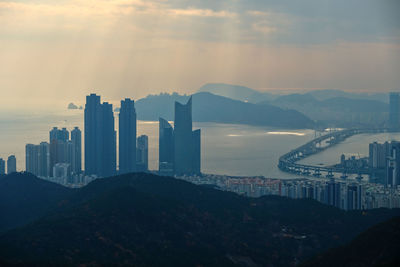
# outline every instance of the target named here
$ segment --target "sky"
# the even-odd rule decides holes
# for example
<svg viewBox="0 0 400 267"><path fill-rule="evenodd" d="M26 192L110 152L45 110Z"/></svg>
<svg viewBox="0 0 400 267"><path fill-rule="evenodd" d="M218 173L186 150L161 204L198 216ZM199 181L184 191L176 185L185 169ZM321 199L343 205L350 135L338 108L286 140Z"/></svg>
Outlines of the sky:
<svg viewBox="0 0 400 267"><path fill-rule="evenodd" d="M94 92L102 95L103 100L115 101L126 97L139 98L161 92L193 93L205 83L216 82L243 85L259 90L316 89L340 89L350 91L387 91L400 89L400 0L227 0L223 1L213 0L54 0L0 0L0 107L32 107L62 105L72 102L83 104L85 95Z"/></svg>

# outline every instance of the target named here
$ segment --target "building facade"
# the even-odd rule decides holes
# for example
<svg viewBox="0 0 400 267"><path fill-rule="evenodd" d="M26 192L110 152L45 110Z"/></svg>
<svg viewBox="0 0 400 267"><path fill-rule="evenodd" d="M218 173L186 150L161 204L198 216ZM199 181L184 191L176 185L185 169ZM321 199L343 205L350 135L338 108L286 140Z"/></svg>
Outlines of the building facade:
<svg viewBox="0 0 400 267"><path fill-rule="evenodd" d="M74 128L71 132L71 140L73 147L73 152L71 170L74 174L80 174L82 171L82 140L81 131L78 127L74 127Z"/></svg>
<svg viewBox="0 0 400 267"><path fill-rule="evenodd" d="M159 173L165 175L172 175L174 167L173 168L174 160L174 130L168 121L162 118L159 118Z"/></svg>
<svg viewBox="0 0 400 267"><path fill-rule="evenodd" d="M192 96L188 101L185 105L175 102L175 110L174 133L174 173L177 175L195 175L200 174L200 142L201 134L200 130L192 131Z"/></svg>
<svg viewBox="0 0 400 267"><path fill-rule="evenodd" d="M85 173L88 175L96 175L100 177L113 176L116 171L116 135L114 125L114 118L112 104L105 102L101 105L100 100L100 96L91 93L86 99L84 120L85 130L84 128L85 144Z"/></svg>
<svg viewBox="0 0 400 267"><path fill-rule="evenodd" d="M0 159L0 175L2 175L6 174L6 168L5 170L6 165L5 161L1 158Z"/></svg>
<svg viewBox="0 0 400 267"><path fill-rule="evenodd" d="M17 172L16 159L15 155L10 155L7 160L7 174L8 174L12 173Z"/></svg>
<svg viewBox="0 0 400 267"><path fill-rule="evenodd" d="M148 136L146 135L142 135L137 138L137 158L136 156L137 162L137 171L139 171L143 172L148 171Z"/></svg>
<svg viewBox="0 0 400 267"><path fill-rule="evenodd" d="M128 98L124 99L126 100L121 100L121 106L119 116L119 172L123 173L136 172L136 145L137 123L136 112L135 110L134 101Z"/></svg>

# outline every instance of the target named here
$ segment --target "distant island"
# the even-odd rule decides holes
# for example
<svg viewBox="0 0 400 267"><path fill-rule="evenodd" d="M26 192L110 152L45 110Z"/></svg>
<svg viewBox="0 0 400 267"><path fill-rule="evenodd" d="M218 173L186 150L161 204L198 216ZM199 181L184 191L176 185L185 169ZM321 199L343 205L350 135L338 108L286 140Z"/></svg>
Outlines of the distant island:
<svg viewBox="0 0 400 267"><path fill-rule="evenodd" d="M278 107L284 110L295 110L303 114L323 127L341 127L345 128L358 127L374 127L379 126L383 127L387 122L389 106L388 103L389 98L387 93L352 93L334 89L312 90L302 93L296 92L287 94L258 91L244 86L216 83L210 83L202 86L197 92L209 92L214 94L245 102L266 106L271 106Z"/></svg>
<svg viewBox="0 0 400 267"><path fill-rule="evenodd" d="M266 126L297 129L314 128L315 124L314 121L298 111L288 109L284 109L271 105L258 105L228 98L207 92L200 92L192 95L193 99L193 121L202 122L230 123L235 124L244 124L258 126ZM138 119L143 120L158 120L159 116L168 120L172 120L174 115L173 113L174 101L185 102L190 98L186 95L168 94L150 95L135 102Z"/></svg>

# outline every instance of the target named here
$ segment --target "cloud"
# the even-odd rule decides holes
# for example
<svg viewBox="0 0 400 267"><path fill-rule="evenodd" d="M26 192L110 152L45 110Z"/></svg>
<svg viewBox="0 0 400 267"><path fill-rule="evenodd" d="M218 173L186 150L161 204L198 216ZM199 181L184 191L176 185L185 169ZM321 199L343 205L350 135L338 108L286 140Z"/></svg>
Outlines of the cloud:
<svg viewBox="0 0 400 267"><path fill-rule="evenodd" d="M360 90L393 89L400 83L398 72L400 59L400 39L398 13L395 5L380 4L384 1L358 0L315 1L269 0L232 0L228 1L208 0L57 0L0 1L0 86L5 92L0 100L1 104L13 103L5 99L23 100L37 98L40 102L45 97L62 103L66 99L78 103L87 93L98 92L108 99L118 99L122 97L142 97L150 93L164 91L184 93L197 88L207 82L220 82L244 84L256 88L336 88Z"/></svg>
<svg viewBox="0 0 400 267"><path fill-rule="evenodd" d="M208 17L227 18L232 18L236 16L237 16L237 14L232 12L226 11L214 11L210 9L172 9L167 11L173 15L193 16L204 17Z"/></svg>
<svg viewBox="0 0 400 267"><path fill-rule="evenodd" d="M39 0L35 1L0 1L0 23L3 27L0 31L0 38L15 38L19 36L42 36L56 32L58 36L66 35L85 31L90 34L106 34L116 27L138 37L181 39L202 41L255 42L281 45L282 44L318 44L347 41L362 42L400 42L400 21L398 17L400 6L398 1L389 0L385 1L361 0L345 1L307 0L303 1L273 0L258 1L254 0L214 1L204 0L192 0L188 1L176 0L167 1L161 0L64 0L56 1Z"/></svg>

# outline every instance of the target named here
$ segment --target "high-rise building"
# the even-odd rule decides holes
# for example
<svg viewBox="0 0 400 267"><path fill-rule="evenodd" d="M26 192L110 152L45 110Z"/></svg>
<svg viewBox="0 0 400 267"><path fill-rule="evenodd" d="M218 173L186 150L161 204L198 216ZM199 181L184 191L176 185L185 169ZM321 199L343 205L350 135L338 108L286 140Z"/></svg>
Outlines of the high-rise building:
<svg viewBox="0 0 400 267"><path fill-rule="evenodd" d="M71 139L73 146L73 153L72 160L71 169L73 173L78 174L82 172L82 143L81 130L77 127L75 127L71 132Z"/></svg>
<svg viewBox="0 0 400 267"><path fill-rule="evenodd" d="M174 170L175 174L180 175L187 175L200 174L200 138L201 134L200 130L192 131L192 96L185 105L175 102L174 141Z"/></svg>
<svg viewBox="0 0 400 267"><path fill-rule="evenodd" d="M126 100L121 100L121 106L119 116L119 173L127 173L136 171L136 142L137 122L136 113L134 103L134 101L128 98L124 99Z"/></svg>
<svg viewBox="0 0 400 267"><path fill-rule="evenodd" d="M70 140L69 140L65 143L66 159L64 163L66 163L70 165L71 172L72 171L72 167L75 157L74 153L75 151L74 145L72 141Z"/></svg>
<svg viewBox="0 0 400 267"><path fill-rule="evenodd" d="M68 139L69 141L69 133L66 128L59 129L56 127L52 127L54 128L50 131L49 136L49 138L51 144L52 140L58 140L66 142Z"/></svg>
<svg viewBox="0 0 400 267"><path fill-rule="evenodd" d="M148 171L148 136L144 135L142 135L137 138L137 155L136 160L137 158L137 171Z"/></svg>
<svg viewBox="0 0 400 267"><path fill-rule="evenodd" d="M380 144L376 142L369 144L369 167L375 169L379 169L386 168L387 160L388 155L389 157L389 148L390 144L387 142L383 144Z"/></svg>
<svg viewBox="0 0 400 267"><path fill-rule="evenodd" d="M347 186L347 205L346 209L349 210L358 210L362 209L362 197L363 193L362 186L359 184L352 184Z"/></svg>
<svg viewBox="0 0 400 267"><path fill-rule="evenodd" d="M159 118L159 170L160 174L173 175L174 149L174 131L172 127L168 122L168 121L162 118Z"/></svg>
<svg viewBox="0 0 400 267"><path fill-rule="evenodd" d="M13 173L17 171L16 164L16 159L15 155L10 155L7 160L7 172L8 174Z"/></svg>
<svg viewBox="0 0 400 267"><path fill-rule="evenodd" d="M1 157L0 159L0 175L2 175L6 174L5 167L6 163L5 162Z"/></svg>
<svg viewBox="0 0 400 267"><path fill-rule="evenodd" d="M46 142L41 142L38 149L38 175L43 177L47 177L51 176L50 169L50 144Z"/></svg>
<svg viewBox="0 0 400 267"><path fill-rule="evenodd" d="M390 155L388 159L387 172L387 174L385 184L387 186L395 186L400 185L400 142L398 142L392 141L390 145Z"/></svg>
<svg viewBox="0 0 400 267"><path fill-rule="evenodd" d="M38 158L39 152L38 154L39 148L39 146L31 144L27 144L26 147L26 171L31 173L35 175L39 175L38 172L38 164L39 160Z"/></svg>
<svg viewBox="0 0 400 267"><path fill-rule="evenodd" d="M85 150L85 173L88 175L100 175L100 168L102 152L103 147L102 144L102 110L100 100L100 96L94 95L96 94L92 94L86 97L86 101L84 113L84 128Z"/></svg>
<svg viewBox="0 0 400 267"><path fill-rule="evenodd" d="M100 176L103 177L111 176L115 175L116 171L116 136L113 109L112 104L105 102L102 105L102 113L103 117L102 121L103 127L102 131L103 143L102 141L103 149L101 167L101 171Z"/></svg>
<svg viewBox="0 0 400 267"><path fill-rule="evenodd" d="M400 94L398 93L392 92L391 94L390 92L389 102L390 106L389 107L389 128L392 130L399 130L400 128Z"/></svg>
<svg viewBox="0 0 400 267"><path fill-rule="evenodd" d="M56 163L68 163L68 157L69 159L68 150L68 145L67 145L69 138L69 133L66 128L59 129L55 126L50 132L50 163L49 167L50 173L48 174L52 175L53 171L52 173L53 168Z"/></svg>
<svg viewBox="0 0 400 267"><path fill-rule="evenodd" d="M102 177L114 175L116 170L116 135L114 125L114 118L112 104L105 102L101 105L99 96L92 94L86 97L85 112L84 122L85 126L84 132L85 140L85 173L89 175L95 175Z"/></svg>
<svg viewBox="0 0 400 267"><path fill-rule="evenodd" d="M193 149L192 156L192 163L193 173L196 174L200 174L201 172L201 130L199 129L193 131L192 138Z"/></svg>
<svg viewBox="0 0 400 267"><path fill-rule="evenodd" d="M334 178L333 178L327 183L326 188L326 190L325 203L339 208L341 207L341 187L340 183L335 182Z"/></svg>

